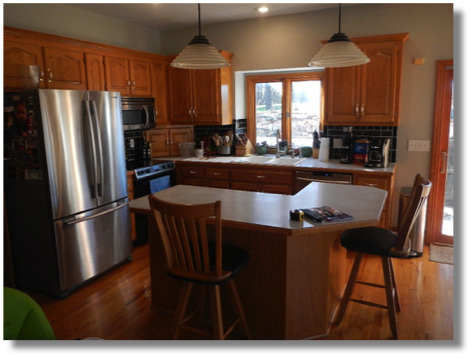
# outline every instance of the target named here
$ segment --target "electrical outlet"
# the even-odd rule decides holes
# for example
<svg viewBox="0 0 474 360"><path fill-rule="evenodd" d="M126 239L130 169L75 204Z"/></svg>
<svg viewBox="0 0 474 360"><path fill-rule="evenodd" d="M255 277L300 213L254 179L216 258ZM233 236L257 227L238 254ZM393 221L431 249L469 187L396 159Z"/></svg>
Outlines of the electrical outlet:
<svg viewBox="0 0 474 360"><path fill-rule="evenodd" d="M422 151L426 152L430 151L430 141L428 140L408 140L408 151Z"/></svg>

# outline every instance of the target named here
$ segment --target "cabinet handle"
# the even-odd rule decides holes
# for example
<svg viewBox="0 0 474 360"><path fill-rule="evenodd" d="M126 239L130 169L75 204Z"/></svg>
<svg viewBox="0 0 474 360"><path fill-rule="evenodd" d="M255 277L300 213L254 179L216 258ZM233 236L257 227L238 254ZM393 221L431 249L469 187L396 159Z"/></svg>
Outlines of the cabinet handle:
<svg viewBox="0 0 474 360"><path fill-rule="evenodd" d="M170 138L169 140L169 144L172 145L173 145L173 138Z"/></svg>
<svg viewBox="0 0 474 360"><path fill-rule="evenodd" d="M167 145L169 145L169 138L166 138L165 143Z"/></svg>
<svg viewBox="0 0 474 360"><path fill-rule="evenodd" d="M40 74L41 76L39 80L41 83L43 81L44 73L44 71L41 71Z"/></svg>
<svg viewBox="0 0 474 360"><path fill-rule="evenodd" d="M196 116L196 108L194 107L193 111L193 115Z"/></svg>
<svg viewBox="0 0 474 360"><path fill-rule="evenodd" d="M191 117L192 115L192 109L190 106L188 113Z"/></svg>
<svg viewBox="0 0 474 360"><path fill-rule="evenodd" d="M355 109L356 116L357 115L359 115L359 104L356 104Z"/></svg>
<svg viewBox="0 0 474 360"><path fill-rule="evenodd" d="M132 82L134 88L136 85L135 81Z"/></svg>
<svg viewBox="0 0 474 360"><path fill-rule="evenodd" d="M362 104L361 107L361 115L364 115L364 104Z"/></svg>
<svg viewBox="0 0 474 360"><path fill-rule="evenodd" d="M195 171L190 171L187 173L192 174L197 174L197 172Z"/></svg>
<svg viewBox="0 0 474 360"><path fill-rule="evenodd" d="M127 80L127 84L129 84L126 86L130 87L131 83L130 84L130 80Z"/></svg>
<svg viewBox="0 0 474 360"><path fill-rule="evenodd" d="M214 176L218 176L222 174L220 173L213 173Z"/></svg>
<svg viewBox="0 0 474 360"><path fill-rule="evenodd" d="M377 184L369 183L365 183L364 185L366 186L377 187Z"/></svg>
<svg viewBox="0 0 474 360"><path fill-rule="evenodd" d="M259 179L265 178L265 176L261 175L256 175L255 177Z"/></svg>

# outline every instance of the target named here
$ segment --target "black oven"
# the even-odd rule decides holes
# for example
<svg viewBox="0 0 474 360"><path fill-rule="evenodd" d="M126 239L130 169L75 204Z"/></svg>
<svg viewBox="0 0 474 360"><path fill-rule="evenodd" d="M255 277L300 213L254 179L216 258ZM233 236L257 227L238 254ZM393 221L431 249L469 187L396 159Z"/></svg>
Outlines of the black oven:
<svg viewBox="0 0 474 360"><path fill-rule="evenodd" d="M135 174L134 179L134 197L135 199L164 190L172 186L176 185L176 172L174 163L171 161L167 161L162 163L140 168L134 170ZM148 241L148 223L146 215L135 214L136 230L137 239L134 241L137 245Z"/></svg>
<svg viewBox="0 0 474 360"><path fill-rule="evenodd" d="M121 101L123 128L125 130L144 130L156 127L156 114L154 98L142 98L122 97Z"/></svg>

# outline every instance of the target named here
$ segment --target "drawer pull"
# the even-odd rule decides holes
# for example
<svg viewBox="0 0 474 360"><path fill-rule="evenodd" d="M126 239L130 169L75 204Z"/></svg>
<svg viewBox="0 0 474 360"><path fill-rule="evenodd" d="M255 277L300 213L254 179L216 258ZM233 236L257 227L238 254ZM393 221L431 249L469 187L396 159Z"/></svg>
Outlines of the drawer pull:
<svg viewBox="0 0 474 360"><path fill-rule="evenodd" d="M219 176L222 174L220 173L213 173L214 176Z"/></svg>
<svg viewBox="0 0 474 360"><path fill-rule="evenodd" d="M261 175L256 175L255 177L259 179L265 178L265 176Z"/></svg>
<svg viewBox="0 0 474 360"><path fill-rule="evenodd" d="M377 184L370 183L366 183L363 185L368 186L377 187Z"/></svg>
<svg viewBox="0 0 474 360"><path fill-rule="evenodd" d="M189 171L189 174L197 174L197 172L195 171Z"/></svg>

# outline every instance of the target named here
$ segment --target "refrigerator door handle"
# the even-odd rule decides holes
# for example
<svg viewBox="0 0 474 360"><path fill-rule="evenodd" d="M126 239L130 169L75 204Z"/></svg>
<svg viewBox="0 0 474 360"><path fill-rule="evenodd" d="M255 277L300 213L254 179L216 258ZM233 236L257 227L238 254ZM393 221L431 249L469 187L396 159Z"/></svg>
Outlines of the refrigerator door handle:
<svg viewBox="0 0 474 360"><path fill-rule="evenodd" d="M98 197L103 197L103 182L104 176L103 155L102 144L100 134L99 118L97 108L96 102L93 100L91 100L92 108L92 114L95 121L94 126L95 124L95 141L97 145L98 154L97 161L96 159L98 165L97 180Z"/></svg>
<svg viewBox="0 0 474 360"><path fill-rule="evenodd" d="M114 208L106 210L96 214L82 218L79 219L67 220L64 221L64 225L72 225L81 222L89 220L95 218L99 217L108 213L110 213L118 210L128 205L128 203L126 202Z"/></svg>
<svg viewBox="0 0 474 360"><path fill-rule="evenodd" d="M98 180L97 175L98 171L96 142L95 139L96 138L95 134L89 100L85 100L84 103L86 112L85 117L85 122L87 123L88 135L87 139L89 144L88 144L92 152L91 156L92 160L92 170L90 163L91 163L90 158L87 162L88 171L89 175L89 180L91 188L91 195L94 199L98 197Z"/></svg>

